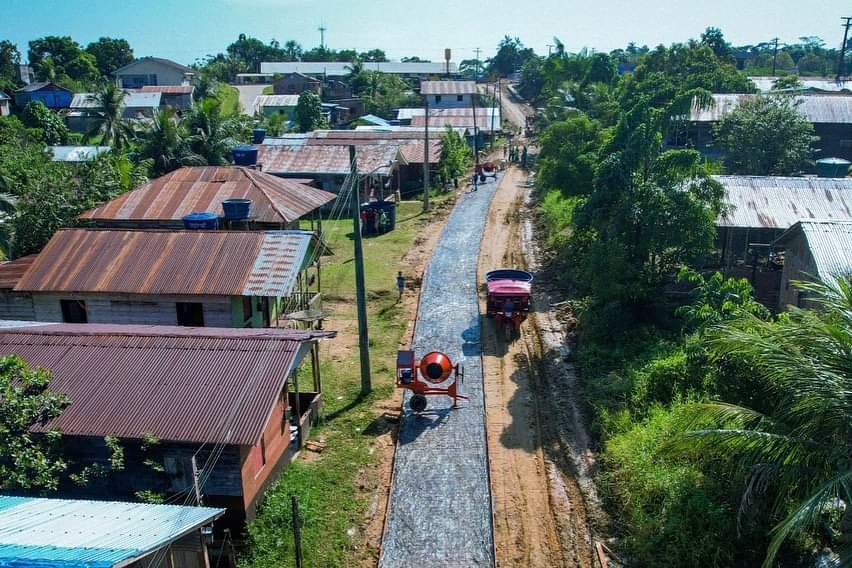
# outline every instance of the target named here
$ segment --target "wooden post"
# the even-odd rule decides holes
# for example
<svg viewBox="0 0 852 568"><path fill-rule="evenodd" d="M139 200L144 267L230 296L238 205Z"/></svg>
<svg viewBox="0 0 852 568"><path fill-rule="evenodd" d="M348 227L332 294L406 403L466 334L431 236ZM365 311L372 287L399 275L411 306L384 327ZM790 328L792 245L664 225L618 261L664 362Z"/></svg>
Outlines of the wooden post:
<svg viewBox="0 0 852 568"><path fill-rule="evenodd" d="M292 375L295 394L295 411L297 415L297 447L301 448L303 444L303 435L301 418L302 418L298 376L298 369L294 369Z"/></svg>
<svg viewBox="0 0 852 568"><path fill-rule="evenodd" d="M429 158L429 114L428 95L426 95L424 99L425 121L424 120L425 128L424 161L423 175L424 183L423 211L428 211L430 207L429 200L430 181Z"/></svg>
<svg viewBox="0 0 852 568"><path fill-rule="evenodd" d="M316 393L322 393L322 388L319 361L319 345L316 341L312 344L311 351L312 375L313 375L314 387Z"/></svg>
<svg viewBox="0 0 852 568"><path fill-rule="evenodd" d="M197 506L203 506L203 501L201 492L201 488L199 484L199 471L197 466L196 455L193 455L191 461L193 480L193 487Z"/></svg>
<svg viewBox="0 0 852 568"><path fill-rule="evenodd" d="M293 533L294 537L295 559L295 564L296 568L302 568L301 532L299 513L298 500L296 495L291 496L292 516Z"/></svg>

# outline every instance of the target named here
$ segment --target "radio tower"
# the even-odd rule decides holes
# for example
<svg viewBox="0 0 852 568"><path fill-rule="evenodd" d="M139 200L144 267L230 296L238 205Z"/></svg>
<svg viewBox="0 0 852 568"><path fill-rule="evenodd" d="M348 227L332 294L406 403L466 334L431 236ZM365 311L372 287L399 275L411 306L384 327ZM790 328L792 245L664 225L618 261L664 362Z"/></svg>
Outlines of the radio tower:
<svg viewBox="0 0 852 568"><path fill-rule="evenodd" d="M323 51L325 49L324 38L324 34L327 29L324 25L325 24L321 24L318 29L318 30L321 34L321 44L320 46Z"/></svg>

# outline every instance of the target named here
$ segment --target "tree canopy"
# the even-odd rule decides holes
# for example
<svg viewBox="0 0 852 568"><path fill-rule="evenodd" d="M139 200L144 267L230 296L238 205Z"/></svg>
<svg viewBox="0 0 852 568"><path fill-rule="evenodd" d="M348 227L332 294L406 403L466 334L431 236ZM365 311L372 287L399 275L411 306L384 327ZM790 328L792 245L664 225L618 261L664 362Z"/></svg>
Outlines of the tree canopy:
<svg viewBox="0 0 852 568"><path fill-rule="evenodd" d="M315 93L310 91L306 91L299 96L296 108L296 120L300 132L308 132L318 128L322 128L326 121L323 116L322 111L321 98Z"/></svg>

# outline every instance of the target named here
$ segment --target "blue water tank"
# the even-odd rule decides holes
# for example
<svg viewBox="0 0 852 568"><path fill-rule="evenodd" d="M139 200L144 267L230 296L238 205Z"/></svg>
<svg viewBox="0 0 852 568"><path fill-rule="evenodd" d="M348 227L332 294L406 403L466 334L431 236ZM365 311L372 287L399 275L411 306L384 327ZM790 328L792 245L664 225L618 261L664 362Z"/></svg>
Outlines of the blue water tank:
<svg viewBox="0 0 852 568"><path fill-rule="evenodd" d="M252 130L252 143L256 145L258 144L262 144L265 139L266 129L262 128L257 128Z"/></svg>
<svg viewBox="0 0 852 568"><path fill-rule="evenodd" d="M218 215L211 212L194 212L182 217L185 229L200 230L210 229L215 230L218 226Z"/></svg>
<svg viewBox="0 0 852 568"><path fill-rule="evenodd" d="M244 220L250 218L252 201L251 199L237 198L230 198L222 201L222 205L224 216L226 220Z"/></svg>
<svg viewBox="0 0 852 568"><path fill-rule="evenodd" d="M849 161L839 158L825 158L816 161L817 172L819 177L832 178L845 177L849 173L850 165L852 165Z"/></svg>
<svg viewBox="0 0 852 568"><path fill-rule="evenodd" d="M254 166L257 162L258 150L255 146L243 144L236 146L232 149L232 156L235 165L244 166Z"/></svg>

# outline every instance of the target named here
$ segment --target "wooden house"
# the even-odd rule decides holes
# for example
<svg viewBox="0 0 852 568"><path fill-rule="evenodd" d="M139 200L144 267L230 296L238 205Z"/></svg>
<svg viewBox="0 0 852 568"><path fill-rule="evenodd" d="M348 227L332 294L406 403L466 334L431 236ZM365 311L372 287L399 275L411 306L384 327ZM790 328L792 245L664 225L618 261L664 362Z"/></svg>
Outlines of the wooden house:
<svg viewBox="0 0 852 568"><path fill-rule="evenodd" d="M29 102L38 101L42 102L47 108L55 110L66 109L70 106L74 95L71 91L52 82L39 82L29 84L15 91L14 96L16 106L20 109L26 106Z"/></svg>
<svg viewBox="0 0 852 568"><path fill-rule="evenodd" d="M235 528L238 536L244 520L253 516L263 493L298 452L320 407L322 391L317 341L335 337L335 332L282 329L228 329L143 326L46 324L0 329L0 355L18 355L30 365L45 368L53 374L50 390L65 395L71 402L59 417L32 427L34 436L57 428L63 432L61 450L73 469L89 465L103 466L104 472L83 485L69 481L59 486L59 497L131 500L143 490L168 499L194 503L196 491L205 505L227 509L223 525ZM112 451L104 438L116 437L124 453L123 468L110 467ZM310 362L300 385L297 371L308 358Z"/></svg>
<svg viewBox="0 0 852 568"><path fill-rule="evenodd" d="M472 108L474 103L473 98L477 93L477 89L475 81L422 81L420 85L420 92L425 98L428 107L433 109L440 108Z"/></svg>
<svg viewBox="0 0 852 568"><path fill-rule="evenodd" d="M145 86L180 85L187 84L193 75L193 69L170 60L156 57L142 57L116 70L114 75L119 86L128 89L139 89Z"/></svg>
<svg viewBox="0 0 852 568"><path fill-rule="evenodd" d="M222 215L222 201L233 198L250 199L252 203L251 219L242 227L255 230L286 229L298 229L300 220L318 218L319 209L335 199L335 195L303 183L305 179L295 180L283 179L253 168L204 166L180 168L82 214L79 219L93 222L99 227L136 228L183 228L182 218L189 213L200 211L213 212Z"/></svg>
<svg viewBox="0 0 852 568"><path fill-rule="evenodd" d="M274 95L300 95L301 93L310 91L320 95L322 91L322 80L308 76L298 72L284 73L272 83Z"/></svg>
<svg viewBox="0 0 852 568"><path fill-rule="evenodd" d="M803 220L796 223L781 235L774 243L776 249L784 251L784 262L779 293L779 308L783 309L789 306L814 308L819 306L809 292L795 286L795 281L806 281L818 278L829 284L834 283L839 276L849 276L852 272L852 221L824 220Z"/></svg>
<svg viewBox="0 0 852 568"><path fill-rule="evenodd" d="M320 260L324 247L310 231L269 231L65 229L57 232L18 281L11 293L31 295L35 321L78 323L105 323L255 328L289 325L288 314L319 309L321 300Z"/></svg>
<svg viewBox="0 0 852 568"><path fill-rule="evenodd" d="M7 94L0 90L0 117L7 116L11 114L10 104L11 98Z"/></svg>

